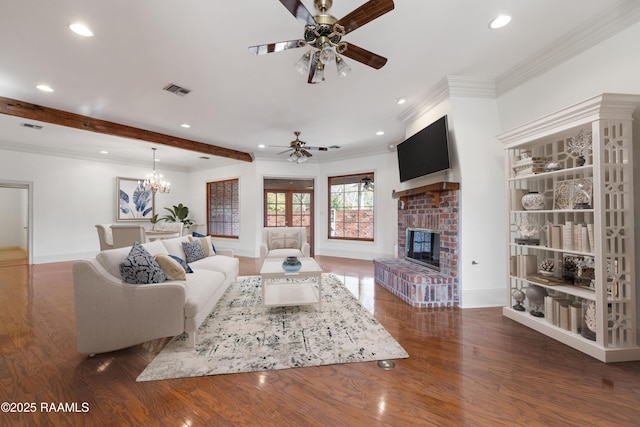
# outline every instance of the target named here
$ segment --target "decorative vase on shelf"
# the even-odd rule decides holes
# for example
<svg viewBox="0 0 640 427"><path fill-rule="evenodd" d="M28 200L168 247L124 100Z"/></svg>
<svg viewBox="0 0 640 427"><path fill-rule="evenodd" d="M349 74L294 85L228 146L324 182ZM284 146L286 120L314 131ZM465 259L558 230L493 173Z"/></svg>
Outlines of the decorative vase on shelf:
<svg viewBox="0 0 640 427"><path fill-rule="evenodd" d="M584 165L586 162L586 160L584 156L579 156L576 160L577 167L578 166L584 166Z"/></svg>
<svg viewBox="0 0 640 427"><path fill-rule="evenodd" d="M543 195L535 191L531 191L523 196L521 201L523 206L526 210L540 210L544 208L545 203L545 199Z"/></svg>
<svg viewBox="0 0 640 427"><path fill-rule="evenodd" d="M544 297L549 295L545 288L535 285L530 285L526 290L526 296L533 307L530 312L531 316L543 318L545 313L541 310L544 305Z"/></svg>

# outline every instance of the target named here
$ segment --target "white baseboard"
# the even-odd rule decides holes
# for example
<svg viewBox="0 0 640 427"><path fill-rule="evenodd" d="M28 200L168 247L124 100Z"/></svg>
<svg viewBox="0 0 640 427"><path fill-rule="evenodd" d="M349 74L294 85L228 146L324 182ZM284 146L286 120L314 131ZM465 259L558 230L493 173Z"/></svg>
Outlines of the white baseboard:
<svg viewBox="0 0 640 427"><path fill-rule="evenodd" d="M460 308L470 308L493 307L501 307L506 305L506 294L505 289L501 288L496 289L470 290L467 291L463 290L461 292Z"/></svg>

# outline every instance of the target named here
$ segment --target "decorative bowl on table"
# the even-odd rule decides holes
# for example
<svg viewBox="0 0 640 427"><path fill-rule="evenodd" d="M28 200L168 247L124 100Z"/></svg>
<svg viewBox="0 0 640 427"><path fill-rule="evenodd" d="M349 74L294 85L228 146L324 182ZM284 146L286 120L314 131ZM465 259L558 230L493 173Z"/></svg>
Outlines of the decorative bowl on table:
<svg viewBox="0 0 640 427"><path fill-rule="evenodd" d="M283 261L282 266L283 270L287 272L295 272L299 271L301 267L301 263L298 259L298 258L294 256L290 256L285 259L285 261Z"/></svg>

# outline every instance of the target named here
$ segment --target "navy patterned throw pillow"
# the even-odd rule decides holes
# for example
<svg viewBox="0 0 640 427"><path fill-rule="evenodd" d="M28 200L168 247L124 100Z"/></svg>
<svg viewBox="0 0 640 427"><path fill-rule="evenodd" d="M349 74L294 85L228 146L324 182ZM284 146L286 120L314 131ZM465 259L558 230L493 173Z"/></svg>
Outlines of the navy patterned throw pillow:
<svg viewBox="0 0 640 427"><path fill-rule="evenodd" d="M193 273L193 271L186 261L179 257L174 255L168 255L172 258L178 262L184 269L186 273Z"/></svg>
<svg viewBox="0 0 640 427"><path fill-rule="evenodd" d="M206 237L206 235L199 233L194 231L193 233L192 231L192 236L196 238L202 238ZM216 251L215 246L212 241L212 243L211 243L214 254Z"/></svg>
<svg viewBox="0 0 640 427"><path fill-rule="evenodd" d="M140 243L135 242L128 256L122 262L119 267L122 278L125 282L133 284L143 284L160 283L166 281L166 275L152 256Z"/></svg>
<svg viewBox="0 0 640 427"><path fill-rule="evenodd" d="M191 263L206 257L204 250L202 246L199 241L196 241L191 243L187 242L182 242L183 249L185 253L187 263Z"/></svg>

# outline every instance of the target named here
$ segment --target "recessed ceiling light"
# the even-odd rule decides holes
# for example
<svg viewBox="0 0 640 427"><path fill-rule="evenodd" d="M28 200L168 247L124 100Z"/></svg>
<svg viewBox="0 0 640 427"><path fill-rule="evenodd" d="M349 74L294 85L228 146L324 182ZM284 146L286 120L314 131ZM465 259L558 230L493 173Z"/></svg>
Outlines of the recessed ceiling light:
<svg viewBox="0 0 640 427"><path fill-rule="evenodd" d="M94 36L93 32L85 25L80 23L73 23L69 25L69 27L73 32L84 37L90 37Z"/></svg>
<svg viewBox="0 0 640 427"><path fill-rule="evenodd" d="M377 135L379 136L384 135L384 131L377 131L376 134Z"/></svg>
<svg viewBox="0 0 640 427"><path fill-rule="evenodd" d="M104 150L102 150L101 149L100 154L108 154L108 151Z"/></svg>
<svg viewBox="0 0 640 427"><path fill-rule="evenodd" d="M404 98L399 98L395 100L396 104L401 105L405 103L406 101L406 99Z"/></svg>
<svg viewBox="0 0 640 427"><path fill-rule="evenodd" d="M37 86L36 84L36 88L44 92L52 92L54 91L50 86L42 84L38 84Z"/></svg>
<svg viewBox="0 0 640 427"><path fill-rule="evenodd" d="M180 125L183 128L190 128L191 126L190 124L184 123Z"/></svg>
<svg viewBox="0 0 640 427"><path fill-rule="evenodd" d="M262 148L266 148L267 147L263 144L259 144L258 147L259 148L264 149Z"/></svg>
<svg viewBox="0 0 640 427"><path fill-rule="evenodd" d="M511 20L511 16L505 15L500 15L493 19L489 25L490 29L498 29L502 28L508 24L509 24Z"/></svg>

